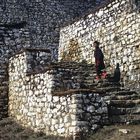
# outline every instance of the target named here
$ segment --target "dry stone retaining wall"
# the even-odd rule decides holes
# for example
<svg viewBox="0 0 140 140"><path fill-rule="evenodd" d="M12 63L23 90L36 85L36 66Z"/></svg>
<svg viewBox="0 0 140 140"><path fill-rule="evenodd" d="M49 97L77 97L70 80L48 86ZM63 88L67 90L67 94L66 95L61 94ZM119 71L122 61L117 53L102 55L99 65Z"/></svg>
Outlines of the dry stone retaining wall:
<svg viewBox="0 0 140 140"><path fill-rule="evenodd" d="M132 88L140 88L140 54L140 13L133 0L133 4L131 0L115 0L107 4L102 6L94 12L76 21L72 24L65 27L61 29L60 33L59 56L59 61L66 61L71 60L79 62L83 60L89 63L94 63L94 52L93 43L96 39L101 43L101 47L104 53L106 65L110 64L110 70L112 74L117 62L120 65L122 77L124 82L128 84L125 85L132 85Z"/></svg>

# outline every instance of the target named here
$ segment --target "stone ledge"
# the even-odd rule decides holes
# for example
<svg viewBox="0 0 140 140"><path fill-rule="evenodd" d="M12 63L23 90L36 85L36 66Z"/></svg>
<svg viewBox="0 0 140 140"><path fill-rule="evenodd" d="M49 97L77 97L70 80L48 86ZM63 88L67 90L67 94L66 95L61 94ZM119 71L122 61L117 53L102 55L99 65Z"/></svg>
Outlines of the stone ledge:
<svg viewBox="0 0 140 140"><path fill-rule="evenodd" d="M110 105L116 107L133 107L140 104L140 99L136 99L138 100L112 100L110 101Z"/></svg>
<svg viewBox="0 0 140 140"><path fill-rule="evenodd" d="M140 115L139 114L135 115L137 114L133 115L116 115L109 117L110 122L115 123L119 123L123 124L124 123L135 124L139 124L140 122Z"/></svg>
<svg viewBox="0 0 140 140"><path fill-rule="evenodd" d="M35 51L39 51L51 53L52 52L48 49L44 48L24 48L23 51L31 51L29 52Z"/></svg>
<svg viewBox="0 0 140 140"><path fill-rule="evenodd" d="M38 52L36 51L40 52L38 51L49 53L51 54L51 51L49 49L41 48L22 48L20 51L15 54L10 56L11 59L11 57L15 57L15 56L28 51L29 52Z"/></svg>
<svg viewBox="0 0 140 140"><path fill-rule="evenodd" d="M52 93L53 96L63 96L77 94L85 94L85 93L89 94L90 91L91 94L95 94L96 92L96 94L105 95L105 92L101 91L103 90L93 89L71 89L67 91L55 92Z"/></svg>

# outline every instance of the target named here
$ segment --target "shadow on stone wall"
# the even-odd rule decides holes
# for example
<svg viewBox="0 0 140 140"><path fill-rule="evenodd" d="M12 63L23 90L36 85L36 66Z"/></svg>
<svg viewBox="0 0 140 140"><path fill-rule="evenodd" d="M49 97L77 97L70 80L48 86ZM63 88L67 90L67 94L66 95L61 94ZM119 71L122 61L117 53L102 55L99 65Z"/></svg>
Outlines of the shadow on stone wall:
<svg viewBox="0 0 140 140"><path fill-rule="evenodd" d="M51 136L47 135L49 136L46 135L42 132L35 133L34 131L29 128L25 128L20 125L10 118L6 118L0 121L0 139L3 140L72 140L72 138L67 138L56 136Z"/></svg>
<svg viewBox="0 0 140 140"><path fill-rule="evenodd" d="M79 62L81 58L80 56L81 52L81 48L78 42L78 39L77 39L71 38L73 39L70 39L68 47L68 50L64 52L60 55L63 55L61 57L61 61L74 61Z"/></svg>

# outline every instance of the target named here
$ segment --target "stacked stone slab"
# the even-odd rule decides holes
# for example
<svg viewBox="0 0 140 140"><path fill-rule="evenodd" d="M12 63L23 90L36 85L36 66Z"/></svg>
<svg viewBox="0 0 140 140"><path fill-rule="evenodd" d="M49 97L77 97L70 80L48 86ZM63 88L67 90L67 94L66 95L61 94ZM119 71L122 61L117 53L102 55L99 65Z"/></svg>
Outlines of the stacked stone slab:
<svg viewBox="0 0 140 140"><path fill-rule="evenodd" d="M5 117L7 117L8 113L8 80L7 69L7 65L6 64L1 62L1 64L0 65L2 69L0 71L0 120Z"/></svg>
<svg viewBox="0 0 140 140"><path fill-rule="evenodd" d="M135 124L139 124L140 122L140 95L134 91L131 91L127 90L129 91L124 91L112 92L112 97L110 103L109 114L110 118L110 122L114 123L118 123Z"/></svg>

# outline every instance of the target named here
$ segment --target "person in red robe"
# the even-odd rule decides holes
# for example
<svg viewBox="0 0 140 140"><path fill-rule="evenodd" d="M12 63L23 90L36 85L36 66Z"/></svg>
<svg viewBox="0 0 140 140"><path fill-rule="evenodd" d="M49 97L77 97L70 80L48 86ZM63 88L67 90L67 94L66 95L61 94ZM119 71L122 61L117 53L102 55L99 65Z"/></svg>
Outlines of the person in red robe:
<svg viewBox="0 0 140 140"><path fill-rule="evenodd" d="M95 60L95 64L97 76L97 79L100 79L102 75L103 78L105 78L106 74L105 70L104 72L101 70L105 69L104 58L103 52L102 51L99 46L101 44L97 41L95 41L93 45L94 45L95 49L94 54Z"/></svg>

